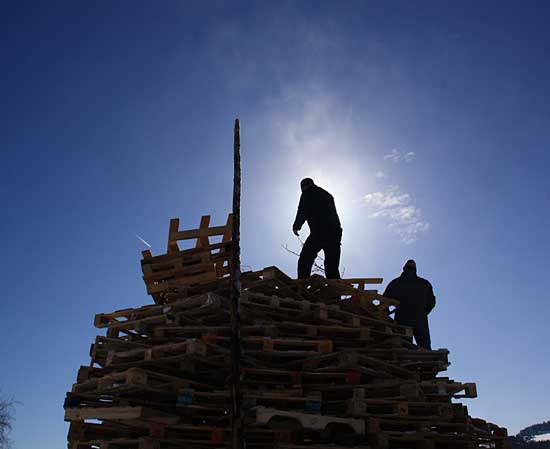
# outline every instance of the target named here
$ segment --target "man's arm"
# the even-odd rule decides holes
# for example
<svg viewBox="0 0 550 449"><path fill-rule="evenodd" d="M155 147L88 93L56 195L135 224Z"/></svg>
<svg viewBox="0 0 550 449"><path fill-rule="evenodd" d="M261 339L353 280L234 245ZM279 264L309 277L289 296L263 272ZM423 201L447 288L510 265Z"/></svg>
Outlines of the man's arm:
<svg viewBox="0 0 550 449"><path fill-rule="evenodd" d="M387 286L382 296L395 299L393 295L394 287L394 281L392 280Z"/></svg>
<svg viewBox="0 0 550 449"><path fill-rule="evenodd" d="M293 232L298 236L298 232L302 227L306 220L304 194L302 193L299 203L299 204L295 220L293 226Z"/></svg>
<svg viewBox="0 0 550 449"><path fill-rule="evenodd" d="M339 227L341 227L341 223L338 215L335 203L334 198L331 194L330 197L330 208L331 214L335 223Z"/></svg>
<svg viewBox="0 0 550 449"><path fill-rule="evenodd" d="M433 288L430 282L426 280L427 284L427 296L425 309L427 315L430 313L435 306L436 302L436 299L433 292Z"/></svg>

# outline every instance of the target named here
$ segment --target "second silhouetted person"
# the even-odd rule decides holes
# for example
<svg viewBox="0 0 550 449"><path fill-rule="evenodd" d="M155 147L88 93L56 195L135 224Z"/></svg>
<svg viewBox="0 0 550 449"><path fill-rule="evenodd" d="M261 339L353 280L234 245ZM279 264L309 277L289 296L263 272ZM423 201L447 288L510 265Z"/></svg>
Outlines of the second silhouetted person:
<svg viewBox="0 0 550 449"><path fill-rule="evenodd" d="M411 259L406 262L401 276L391 281L386 288L383 296L396 299L400 301L395 313L395 319L398 324L409 326L413 328L413 332L417 345L429 350L431 350L431 341L428 323L428 315L434 307L436 301L431 283L425 279L417 276L415 261Z"/></svg>
<svg viewBox="0 0 550 449"><path fill-rule="evenodd" d="M298 262L298 278L303 279L310 276L313 264L320 250L324 251L324 259L325 277L333 279L340 279L339 264L341 249L342 230L333 196L328 192L316 185L311 178L304 178L300 184L302 192L295 221L293 225L293 232L297 235L306 220L310 229L310 234L304 244Z"/></svg>

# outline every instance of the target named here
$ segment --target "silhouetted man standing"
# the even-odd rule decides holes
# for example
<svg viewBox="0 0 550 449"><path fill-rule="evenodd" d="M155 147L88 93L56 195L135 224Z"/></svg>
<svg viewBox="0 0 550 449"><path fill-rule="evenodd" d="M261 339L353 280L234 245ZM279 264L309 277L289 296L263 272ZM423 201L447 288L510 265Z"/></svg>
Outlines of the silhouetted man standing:
<svg viewBox="0 0 550 449"><path fill-rule="evenodd" d="M435 297L430 282L417 276L416 271L416 262L412 259L407 261L403 269L401 276L391 281L386 288L383 296L401 301L395 312L395 319L398 324L409 326L413 328L414 337L418 346L431 350L431 342L428 323L428 315L435 306Z"/></svg>
<svg viewBox="0 0 550 449"><path fill-rule="evenodd" d="M341 249L341 243L342 231L333 196L323 189L317 186L311 178L304 178L300 184L302 193L293 227L294 234L298 236L298 232L306 220L310 229L310 234L304 244L298 262L298 278L303 279L310 276L312 267L319 251L324 250L325 278L340 279L339 269L338 271Z"/></svg>

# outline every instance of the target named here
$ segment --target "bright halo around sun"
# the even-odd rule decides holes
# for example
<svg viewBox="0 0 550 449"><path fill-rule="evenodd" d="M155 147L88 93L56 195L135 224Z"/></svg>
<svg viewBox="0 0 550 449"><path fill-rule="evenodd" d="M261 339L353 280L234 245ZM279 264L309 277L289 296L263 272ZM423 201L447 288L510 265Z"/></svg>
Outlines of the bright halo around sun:
<svg viewBox="0 0 550 449"><path fill-rule="evenodd" d="M343 229L349 230L353 225L357 210L357 206L356 202L357 194L354 187L354 176L355 168L350 164L346 170L342 168L347 164L340 162L330 172L326 169L316 168L306 171L300 180L307 177L312 178L316 185L326 190L333 195Z"/></svg>

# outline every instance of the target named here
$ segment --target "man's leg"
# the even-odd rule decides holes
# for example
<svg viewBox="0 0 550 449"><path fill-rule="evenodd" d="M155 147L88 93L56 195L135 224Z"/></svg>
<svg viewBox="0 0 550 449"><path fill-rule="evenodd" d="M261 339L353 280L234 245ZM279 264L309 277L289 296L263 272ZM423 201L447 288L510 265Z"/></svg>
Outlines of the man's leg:
<svg viewBox="0 0 550 449"><path fill-rule="evenodd" d="M339 237L332 239L325 243L323 247L325 258L325 277L328 279L340 279L339 266L340 259L341 253L341 235Z"/></svg>
<svg viewBox="0 0 550 449"><path fill-rule="evenodd" d="M415 327L414 330L414 337L417 345L426 349L431 350L431 340L428 326L424 326L426 327Z"/></svg>
<svg viewBox="0 0 550 449"><path fill-rule="evenodd" d="M298 262L298 279L304 279L311 276L311 272L313 264L317 255L321 248L320 244L316 238L310 235L306 240L303 246Z"/></svg>

